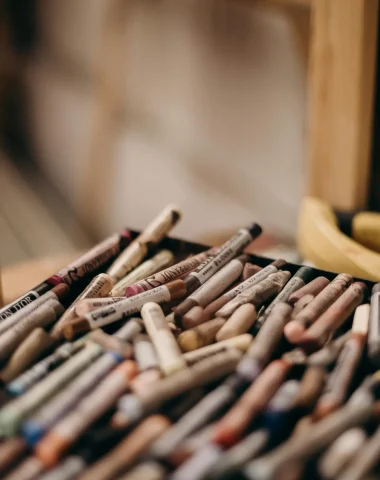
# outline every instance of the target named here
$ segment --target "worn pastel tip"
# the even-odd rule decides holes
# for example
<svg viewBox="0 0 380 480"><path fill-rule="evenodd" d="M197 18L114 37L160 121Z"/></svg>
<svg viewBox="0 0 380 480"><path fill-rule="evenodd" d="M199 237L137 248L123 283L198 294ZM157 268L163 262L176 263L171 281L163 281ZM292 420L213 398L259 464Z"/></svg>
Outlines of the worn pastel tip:
<svg viewBox="0 0 380 480"><path fill-rule="evenodd" d="M331 402L324 402L322 401L317 404L313 413L312 414L312 418L313 422L317 422L321 420L329 415L336 410L337 406Z"/></svg>
<svg viewBox="0 0 380 480"><path fill-rule="evenodd" d="M35 449L35 453L38 459L43 463L45 467L50 468L54 467L58 462L63 453L64 453L70 444L70 442L65 438L53 433L51 433L46 436L36 445Z"/></svg>
<svg viewBox="0 0 380 480"><path fill-rule="evenodd" d="M90 324L87 319L82 318L80 318L69 322L63 326L62 331L62 332L64 336L68 341L72 340L78 335L82 333L86 333L91 330L91 328Z"/></svg>
<svg viewBox="0 0 380 480"><path fill-rule="evenodd" d="M140 286L136 285L131 285L133 286L127 286L124 293L126 297L131 297L143 292L144 291Z"/></svg>
<svg viewBox="0 0 380 480"><path fill-rule="evenodd" d="M239 440L238 435L234 427L226 424L223 424L224 422L220 426L216 425L213 432L212 431L211 441L215 444L228 448L235 444Z"/></svg>
<svg viewBox="0 0 380 480"><path fill-rule="evenodd" d="M32 420L28 420L30 421L26 421L22 427L21 431L23 436L29 445L34 446L43 437L45 433L45 429L39 424Z"/></svg>
<svg viewBox="0 0 380 480"><path fill-rule="evenodd" d="M286 337L289 342L294 343L298 343L302 338L305 332L305 326L301 323L297 321L290 321L289 323L285 325L284 330L285 337Z"/></svg>
<svg viewBox="0 0 380 480"><path fill-rule="evenodd" d="M25 389L24 388L19 382L15 380L14 382L9 383L6 387L7 392L12 395L14 396L18 396L24 393Z"/></svg>

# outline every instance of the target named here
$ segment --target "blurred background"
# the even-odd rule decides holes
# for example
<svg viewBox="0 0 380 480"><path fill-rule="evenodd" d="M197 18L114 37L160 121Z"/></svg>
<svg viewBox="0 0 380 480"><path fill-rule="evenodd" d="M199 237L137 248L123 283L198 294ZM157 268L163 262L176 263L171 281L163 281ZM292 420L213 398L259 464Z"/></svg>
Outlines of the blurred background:
<svg viewBox="0 0 380 480"><path fill-rule="evenodd" d="M32 240L29 223L18 252L14 240L10 241L4 260L8 263L39 254L60 253L64 249L82 247L89 237L100 238L126 225L141 228L167 203L176 202L183 208L184 217L176 233L192 240L209 241L210 237L228 235L237 227L253 219L263 222L285 238L294 239L297 211L303 189L306 76L306 56L293 25L291 13L281 7L253 6L246 2L210 2L165 0L132 2L108 0L55 0L22 2L5 2L12 20L12 30L7 34L11 60L12 78L7 84L9 109L5 121L9 146L15 147L3 168L12 180L6 184L19 197L19 187L12 183L19 173L37 204L28 206L32 218L37 207L41 216L32 223L41 230L38 238ZM8 217L18 217L8 192L9 212L1 213L10 236L16 228ZM309 16L300 8L299 18L307 29ZM17 234L23 233L19 224Z"/></svg>
<svg viewBox="0 0 380 480"><path fill-rule="evenodd" d="M310 22L310 0L213 1L209 0L64 0L1 0L0 85L1 116L0 201L1 264L8 267L28 260L65 258L124 226L142 228L168 203L175 202L183 208L184 217L174 234L193 240L218 244L240 226L253 219L262 223L270 234L263 240L262 249L285 245L293 261L296 257L295 242L298 209L307 186L307 113ZM350 57L356 53L348 47Z"/></svg>

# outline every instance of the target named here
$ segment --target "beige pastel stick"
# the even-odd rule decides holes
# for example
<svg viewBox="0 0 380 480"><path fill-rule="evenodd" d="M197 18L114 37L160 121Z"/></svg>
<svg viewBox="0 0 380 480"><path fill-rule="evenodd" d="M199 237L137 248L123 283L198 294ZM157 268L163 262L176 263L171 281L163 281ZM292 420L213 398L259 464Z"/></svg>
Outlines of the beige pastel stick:
<svg viewBox="0 0 380 480"><path fill-rule="evenodd" d="M361 480L366 478L366 474L370 473L378 463L380 456L380 426L374 433L357 452L357 453L343 470L336 478L339 480Z"/></svg>
<svg viewBox="0 0 380 480"><path fill-rule="evenodd" d="M127 287L132 285L137 282L144 279L149 276L167 267L173 263L174 259L173 253L168 250L162 250L150 259L144 262L133 270L127 275L118 282L110 292L110 296L125 296Z"/></svg>
<svg viewBox="0 0 380 480"><path fill-rule="evenodd" d="M119 281L128 273L139 264L148 253L148 246L158 244L176 224L182 215L180 209L174 205L170 205L165 208L125 250L119 255L110 267L107 272L115 281Z"/></svg>
<svg viewBox="0 0 380 480"><path fill-rule="evenodd" d="M315 296L311 294L307 294L303 296L295 303L293 311L291 317L291 319L295 319L298 314L312 301L314 300Z"/></svg>
<svg viewBox="0 0 380 480"><path fill-rule="evenodd" d="M90 283L71 305L54 326L51 333L53 337L57 338L61 338L62 334L62 329L65 323L75 318L76 318L75 307L79 301L84 299L106 297L109 293L114 285L114 280L108 275L103 272L92 279Z"/></svg>
<svg viewBox="0 0 380 480"><path fill-rule="evenodd" d="M129 468L139 455L155 440L167 430L170 425L169 419L161 415L152 415L147 418L131 433L122 441L109 453L86 470L79 478L79 480L111 480L118 474L122 473Z"/></svg>
<svg viewBox="0 0 380 480"><path fill-rule="evenodd" d="M3 382L7 383L14 379L31 365L40 357L42 353L51 347L55 343L51 336L42 328L35 328L23 342L19 346L15 351L4 368L2 369L0 377Z"/></svg>
<svg viewBox="0 0 380 480"><path fill-rule="evenodd" d="M348 393L349 388L362 356L366 341L368 331L369 309L369 304L359 306L356 310L351 336L344 345L338 357L336 364L329 377L324 391L317 404L312 416L317 420L319 420L338 408L344 401Z"/></svg>
<svg viewBox="0 0 380 480"><path fill-rule="evenodd" d="M60 302L66 297L69 292L70 288L65 284L58 284L49 291L39 297L33 301L16 312L10 315L3 318L0 317L0 334L2 334L9 329L15 325L33 311L35 310L48 300L56 300Z"/></svg>
<svg viewBox="0 0 380 480"><path fill-rule="evenodd" d="M337 300L349 286L353 280L352 276L347 274L340 274L317 295L306 307L301 310L295 319L288 323L284 332L288 340L293 343L298 343L300 340L307 327L311 325Z"/></svg>
<svg viewBox="0 0 380 480"><path fill-rule="evenodd" d="M290 272L285 271L281 271L270 275L268 277L256 285L247 289L230 301L216 313L216 316L224 317L227 318L240 306L247 303L251 303L257 306L261 305L266 300L280 291L283 287L290 277Z"/></svg>
<svg viewBox="0 0 380 480"><path fill-rule="evenodd" d="M245 290L256 285L262 281L270 275L278 272L280 268L286 264L285 260L279 259L262 269L233 288L215 300L205 308L205 313L211 318L226 304Z"/></svg>
<svg viewBox="0 0 380 480"><path fill-rule="evenodd" d="M362 302L367 289L366 285L361 282L355 282L328 308L302 336L300 340L300 343L305 346L309 346L313 348L320 347L325 343L333 332L342 325Z"/></svg>
<svg viewBox="0 0 380 480"><path fill-rule="evenodd" d="M235 311L218 332L216 335L217 342L231 338L247 332L253 324L257 318L257 314L255 306L251 304L246 304L241 306Z"/></svg>
<svg viewBox="0 0 380 480"><path fill-rule="evenodd" d="M78 301L74 308L74 311L76 318L83 316L88 313L96 309L104 306L113 304L125 299L125 297L108 297L104 298L85 299Z"/></svg>
<svg viewBox="0 0 380 480"><path fill-rule="evenodd" d="M166 375L185 368L186 364L176 340L168 325L163 312L159 305L152 302L148 302L141 308L141 313L146 330L156 350L162 372Z"/></svg>
<svg viewBox="0 0 380 480"><path fill-rule="evenodd" d="M185 331L179 335L178 339L178 343L182 351L185 352L191 351L205 346L211 344L215 339L217 332L222 328L225 323L225 319L219 318L215 318L204 323L192 329Z"/></svg>
<svg viewBox="0 0 380 480"><path fill-rule="evenodd" d="M139 334L134 339L134 351L135 361L137 362L139 373L131 382L131 389L136 393L142 392L148 388L150 388L150 385L161 378L161 373L159 363L155 349L148 335Z"/></svg>
<svg viewBox="0 0 380 480"><path fill-rule="evenodd" d="M64 308L60 303L55 300L49 300L43 304L24 318L20 322L0 336L0 359L5 360L29 334L35 327L44 327L52 323L64 312Z"/></svg>
<svg viewBox="0 0 380 480"><path fill-rule="evenodd" d="M262 268L256 265L249 262L244 265L242 277L244 281L250 278L255 274L259 272Z"/></svg>
<svg viewBox="0 0 380 480"><path fill-rule="evenodd" d="M246 255L240 255L240 256L230 261L194 292L183 301L175 310L176 316L187 313L192 307L197 306L205 307L218 297L222 293L236 280L242 275L243 268L249 257Z"/></svg>
<svg viewBox="0 0 380 480"><path fill-rule="evenodd" d="M238 349L242 352L246 352L253 340L252 335L248 334L243 334L236 337L231 338L188 352L184 353L183 357L188 365L192 365L204 359L225 351L232 348Z"/></svg>
<svg viewBox="0 0 380 480"><path fill-rule="evenodd" d="M337 476L349 463L355 456L366 440L367 436L365 432L362 428L356 427L348 430L335 440L318 462L318 469L323 479L330 480L337 478Z"/></svg>
<svg viewBox="0 0 380 480"><path fill-rule="evenodd" d="M326 381L327 375L326 369L322 367L316 366L309 366L305 372L302 378L299 391L298 392L295 401L295 405L301 408L310 410L314 405L320 394L321 393Z"/></svg>
<svg viewBox="0 0 380 480"><path fill-rule="evenodd" d="M321 276L316 278L290 295L288 302L292 305L295 305L303 296L307 295L311 295L315 296L319 294L330 282L326 277Z"/></svg>
<svg viewBox="0 0 380 480"><path fill-rule="evenodd" d="M184 329L188 329L196 327L196 326L206 322L206 321L210 319L203 308L199 306L196 306L192 308L182 317L182 326Z"/></svg>

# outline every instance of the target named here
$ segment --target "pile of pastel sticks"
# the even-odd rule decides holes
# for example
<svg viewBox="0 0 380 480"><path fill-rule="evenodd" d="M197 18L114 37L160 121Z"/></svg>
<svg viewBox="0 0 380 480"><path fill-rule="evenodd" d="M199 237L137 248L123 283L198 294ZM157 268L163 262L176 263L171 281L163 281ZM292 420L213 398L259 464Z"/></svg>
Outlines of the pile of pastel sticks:
<svg viewBox="0 0 380 480"><path fill-rule="evenodd" d="M334 274L288 264L282 258L271 262L243 252L262 232L256 223L240 229L220 247L208 248L165 237L182 217L179 209L168 205L140 235L126 230L110 237L0 311L0 382L0 478L8 480L160 480L241 479L252 480L281 479L329 479L350 480L378 478L380 457L380 372L375 371L380 362L380 284L356 280L347 274ZM372 287L370 305L366 302Z"/></svg>

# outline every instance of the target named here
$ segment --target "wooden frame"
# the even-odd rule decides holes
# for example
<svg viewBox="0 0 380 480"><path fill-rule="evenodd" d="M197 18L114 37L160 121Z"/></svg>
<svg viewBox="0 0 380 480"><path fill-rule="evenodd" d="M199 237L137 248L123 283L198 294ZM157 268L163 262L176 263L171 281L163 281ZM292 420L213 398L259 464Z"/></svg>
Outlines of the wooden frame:
<svg viewBox="0 0 380 480"><path fill-rule="evenodd" d="M286 9L290 14L298 41L303 53L308 50L308 114L306 171L306 193L327 201L334 207L344 210L362 209L368 207L369 188L368 181L371 163L372 128L378 21L379 0L256 0L257 3L279 6ZM307 10L310 17L310 35L307 34L308 26L303 16Z"/></svg>
<svg viewBox="0 0 380 480"><path fill-rule="evenodd" d="M308 158L307 193L327 201L334 207L345 210L365 208L368 202L368 177L370 172L371 156L372 123L374 100L374 84L376 61L378 11L378 0L317 0L311 3L312 29L308 86L309 108L309 118L307 142L308 148Z"/></svg>

